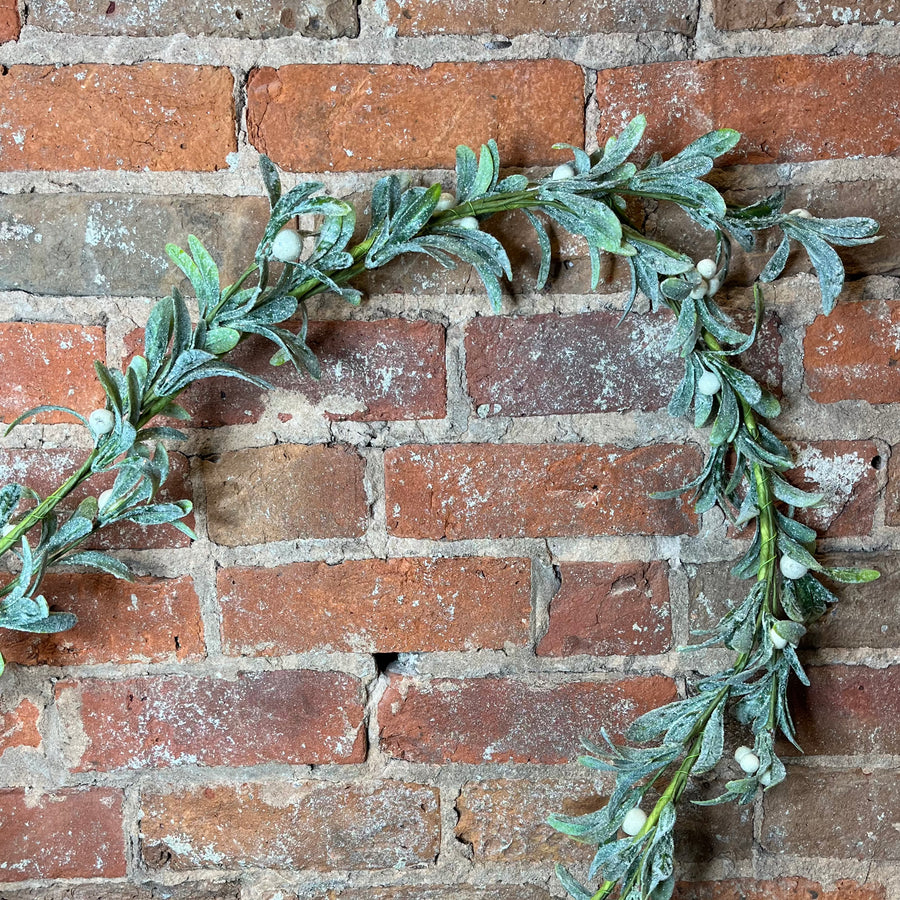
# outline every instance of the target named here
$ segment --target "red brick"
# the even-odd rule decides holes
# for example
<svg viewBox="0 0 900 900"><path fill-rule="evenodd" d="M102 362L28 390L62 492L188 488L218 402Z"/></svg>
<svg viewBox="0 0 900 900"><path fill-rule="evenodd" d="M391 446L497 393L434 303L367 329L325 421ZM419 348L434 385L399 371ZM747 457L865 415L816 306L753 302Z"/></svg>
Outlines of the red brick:
<svg viewBox="0 0 900 900"><path fill-rule="evenodd" d="M446 382L443 327L434 323L396 319L372 321L310 322L308 343L320 361L323 377L318 381L297 372L290 363L276 368L268 364L275 350L271 343L253 335L228 356L229 362L266 379L280 391L289 392L289 398L268 397L257 387L233 378L210 378L194 384L178 400L192 413L192 427L214 427L258 422L268 403L296 412L298 401L319 405L327 419L362 421L443 418L446 414ZM130 332L125 341L127 352L143 352L143 329Z"/></svg>
<svg viewBox="0 0 900 900"><path fill-rule="evenodd" d="M256 39L281 37L294 34L323 39L359 35L355 0L261 0L248 4L229 3L213 4L164 0L150 4L120 3L116 6L94 3L89 0L30 0L28 15L28 23L50 31L71 34L147 37L187 34L192 36L207 35L218 38Z"/></svg>
<svg viewBox="0 0 900 900"><path fill-rule="evenodd" d="M457 841L470 846L474 863L551 863L563 858L573 862L590 863L596 848L578 847L571 839L546 824L547 817L554 813L577 815L592 812L602 807L608 798L599 796L592 782L555 779L551 780L526 780L498 779L472 782L463 785L456 804L458 819L455 834Z"/></svg>
<svg viewBox="0 0 900 900"><path fill-rule="evenodd" d="M84 664L183 661L203 658L205 650L198 598L191 577L164 579L144 577L131 584L100 573L80 574L50 573L43 579L41 590L52 608L75 613L79 619L75 628L53 635L38 635L0 631L0 650L6 660L20 664L61 666Z"/></svg>
<svg viewBox="0 0 900 900"><path fill-rule="evenodd" d="M264 900L316 900L550 900L550 895L545 888L534 885L492 884L486 888L479 888L466 884L451 884L447 885L420 885L367 888L350 886L329 888L311 895L305 892L278 896L279 891L266 896Z"/></svg>
<svg viewBox="0 0 900 900"><path fill-rule="evenodd" d="M165 885L146 882L135 884L118 881L80 883L60 882L35 888L22 888L15 890L4 889L2 894L3 900L240 900L240 883L236 881L215 884L206 882L187 881L177 885Z"/></svg>
<svg viewBox="0 0 900 900"><path fill-rule="evenodd" d="M41 736L37 726L40 715L40 709L28 699L22 699L15 707L6 712L0 713L0 758L9 749L19 747L39 748L41 744ZM4 658L9 662L9 658L4 652Z"/></svg>
<svg viewBox="0 0 900 900"><path fill-rule="evenodd" d="M218 587L222 617L223 646L226 653L249 655L280 655L322 649L352 652L400 652L453 651L521 645L528 643L530 604L530 561L526 559L474 559L405 559L345 561L337 566L319 562L296 563L271 569L231 568L218 571Z"/></svg>
<svg viewBox="0 0 900 900"><path fill-rule="evenodd" d="M388 0L386 9L388 22L396 28L399 36L443 34L501 34L509 37L533 33L562 36L600 33L657 31L692 34L696 24L696 14L692 5L682 0L663 5L645 0L615 0L598 4L592 0L577 0L548 9L532 0L517 0L501 5L465 0L449 3L438 0Z"/></svg>
<svg viewBox="0 0 900 900"><path fill-rule="evenodd" d="M900 401L900 301L881 303L840 303L830 316L818 316L807 329L804 341L804 363L806 382L812 399L821 403L832 403L844 400L862 400L876 404Z"/></svg>
<svg viewBox="0 0 900 900"><path fill-rule="evenodd" d="M261 196L232 197L198 194L134 194L126 191L119 193L0 194L0 289L56 296L106 296L153 297L166 295L174 284L187 291L188 282L163 251L167 243L185 244L187 235L193 234L205 244L218 265L224 281L235 278L245 269L269 218L269 202Z"/></svg>
<svg viewBox="0 0 900 900"><path fill-rule="evenodd" d="M549 148L560 141L583 145L584 76L580 67L560 60L518 60L488 63L436 63L426 70L409 65L298 65L253 70L248 81L248 133L251 144L281 166L294 171L369 171L390 168L452 168L457 144L480 145L492 137L498 140L504 165L540 165L562 160L563 154Z"/></svg>
<svg viewBox="0 0 900 900"><path fill-rule="evenodd" d="M436 787L388 781L356 785L322 782L252 783L187 788L173 793L146 793L142 800L141 832L144 861L150 869L185 870L244 866L318 870L415 868L433 863L438 853L440 836L439 795Z"/></svg>
<svg viewBox="0 0 900 900"><path fill-rule="evenodd" d="M71 449L53 448L49 449L22 449L0 450L0 485L13 481L28 485L45 497L54 490L82 464L87 454L83 451ZM84 546L104 550L128 548L161 549L188 546L190 539L170 525L146 527L123 521L97 532ZM188 476L189 463L185 457L177 453L170 453L170 476L156 497L161 501L191 498ZM59 504L61 510L73 510L82 499L89 495L97 496L105 489L111 488L117 473L107 472L91 477ZM195 519L192 513L182 521L193 527Z"/></svg>
<svg viewBox="0 0 900 900"><path fill-rule="evenodd" d="M888 481L885 504L885 524L891 526L900 525L900 445L895 445L891 450L890 461L888 465ZM881 457L879 457L878 465L881 465Z"/></svg>
<svg viewBox="0 0 900 900"><path fill-rule="evenodd" d="M672 680L661 676L642 677L612 682L576 682L536 686L508 678L494 677L465 680L442 678L428 681L394 676L379 705L380 741L382 749L392 757L411 761L440 764L450 762L474 763L493 762L565 763L577 756L580 737L599 734L601 726L616 735L629 721L646 711L675 699L675 689Z"/></svg>
<svg viewBox="0 0 900 900"><path fill-rule="evenodd" d="M812 443L800 443L792 445L797 468L788 473L788 480L800 487L825 494L822 507L797 512L797 519L815 528L823 536L828 538L869 535L873 527L875 507L878 499L878 473L871 463L878 455L878 445L869 441L820 441Z"/></svg>
<svg viewBox="0 0 900 900"><path fill-rule="evenodd" d="M809 667L807 671L812 684L807 688L794 685L791 706L797 728L798 742L806 754L846 755L883 753L900 754L900 667L892 666L881 669L872 669L861 666L831 665ZM785 755L797 755L797 751L786 744L783 748Z"/></svg>
<svg viewBox="0 0 900 900"><path fill-rule="evenodd" d="M466 329L466 371L470 393L475 407L487 406L491 415L526 416L659 409L666 405L684 367L676 355L664 350L674 325L671 315L630 316L617 327L622 312L604 311L571 316L543 315L524 317L485 316L474 319Z"/></svg>
<svg viewBox="0 0 900 900"><path fill-rule="evenodd" d="M716 27L725 30L767 30L809 26L838 26L848 24L876 24L900 21L900 5L890 0L885 3L874 0L864 0L850 5L829 0L757 0L753 3L747 3L742 0L714 0L713 12Z"/></svg>
<svg viewBox="0 0 900 900"><path fill-rule="evenodd" d="M642 152L658 151L669 157L701 135L716 128L733 127L744 135L735 150L724 156L720 164L792 162L853 156L890 156L900 150L900 104L896 89L900 61L883 57L835 56L732 57L700 62L658 63L600 71L596 94L602 121L598 133L601 143L637 113L647 113L648 129Z"/></svg>
<svg viewBox="0 0 900 900"><path fill-rule="evenodd" d="M354 450L336 446L280 445L227 453L204 463L202 472L206 490L209 535L218 544L233 546L302 538L355 537L364 534L369 510L363 483L364 461Z"/></svg>
<svg viewBox="0 0 900 900"><path fill-rule="evenodd" d="M96 359L105 359L105 331L101 328L62 324L10 322L0 324L0 360L8 379L0 396L0 417L8 423L27 410L40 405L59 405L71 407L86 416L93 409L104 404L104 393L95 375L93 365ZM45 423L75 422L72 416L51 412L26 421Z"/></svg>
<svg viewBox="0 0 900 900"><path fill-rule="evenodd" d="M764 850L771 853L823 858L900 861L900 833L895 826L900 799L900 783L896 771L876 770L868 774L861 770L820 770L790 765L785 782L765 795L763 823L760 841Z"/></svg>
<svg viewBox="0 0 900 900"><path fill-rule="evenodd" d="M84 748L76 765L77 771L109 771L122 768L155 768L186 764L239 766L276 762L297 765L358 762L365 758L365 734L362 728L363 698L359 680L337 672L275 671L241 674L232 679L167 676L142 677L113 682L98 681L62 682L54 690L68 728L83 734Z"/></svg>
<svg viewBox="0 0 900 900"><path fill-rule="evenodd" d="M152 62L134 66L94 65L37 66L17 65L4 69L4 90L0 99L0 171L112 169L166 171L178 170L211 171L226 167L226 155L236 150L232 73L225 67L174 65Z"/></svg>
<svg viewBox="0 0 900 900"><path fill-rule="evenodd" d="M581 654L616 655L652 654L665 652L671 645L667 567L661 562L628 562L617 564L589 563L564 563L560 565L561 589L551 602L549 628L537 647L539 656L565 656Z"/></svg>
<svg viewBox="0 0 900 900"><path fill-rule="evenodd" d="M122 790L93 787L64 789L46 793L16 789L0 790L0 858L3 862L2 879L7 882L37 879L109 877L123 877L126 873L122 803Z"/></svg>
<svg viewBox="0 0 900 900"><path fill-rule="evenodd" d="M699 465L699 453L693 448L668 444L631 449L581 444L529 445L464 444L435 446L409 445L385 452L387 528L394 536L443 539L639 534L680 534L696 531L696 516L685 500L657 501L647 495L683 483Z"/></svg>
<svg viewBox="0 0 900 900"><path fill-rule="evenodd" d="M678 882L672 900L885 900L885 890L884 886L866 883L862 885L848 879L838 879L833 889L827 890L819 883L804 878L793 877L774 880L758 880L744 878L713 882Z"/></svg>
<svg viewBox="0 0 900 900"><path fill-rule="evenodd" d="M0 0L0 43L17 40L20 32L20 24L17 0Z"/></svg>

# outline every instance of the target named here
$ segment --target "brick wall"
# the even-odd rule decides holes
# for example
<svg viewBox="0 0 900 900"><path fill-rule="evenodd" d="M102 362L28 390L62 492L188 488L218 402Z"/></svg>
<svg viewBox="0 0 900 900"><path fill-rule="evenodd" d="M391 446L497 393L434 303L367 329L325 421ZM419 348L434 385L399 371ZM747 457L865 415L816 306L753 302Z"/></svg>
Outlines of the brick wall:
<svg viewBox="0 0 900 900"><path fill-rule="evenodd" d="M173 531L117 530L102 541L141 573L134 586L89 573L47 580L49 600L80 615L77 630L50 637L0 635L0 649L12 663L0 690L0 896L5 900L542 900L559 895L552 862L583 863L586 851L541 824L549 812L595 809L604 788L575 763L578 736L620 730L635 715L684 691L686 676L722 661L678 654L691 629L709 622L732 589L726 573L741 544L713 514L699 522L686 504L645 499L697 467L703 441L664 411L676 368L663 352L669 320L637 314L616 330L625 273L612 264L592 295L584 248L564 239L550 288L534 293L535 251L513 218L495 227L509 244L518 272L501 317L491 317L477 278L406 260L366 278L367 302L356 312L326 298L314 304L311 337L325 371L318 385L279 370L270 396L234 382L206 384L186 398L197 426L177 455L171 494L196 501L196 544ZM881 900L900 897L900 674L900 467L891 450L900 443L900 285L897 280L900 182L900 4L707 0L548 0L361 0L257 2L0 0L0 418L42 401L92 409L100 397L87 369L95 356L116 365L134 350L152 301L177 280L161 249L193 232L211 245L227 275L237 275L267 216L254 160L264 150L283 168L323 179L333 194L360 199L384 168L426 169L415 177L446 179L455 144L497 138L507 164L538 167L559 161L555 140L594 146L638 111L648 115L648 147L671 152L710 127L732 126L746 133L716 181L737 201L789 184L789 205L879 218L885 239L843 254L852 277L837 313L825 320L802 258L768 294L767 350L746 364L785 398L779 429L798 449L801 480L822 486L829 503L813 515L833 559L878 565L882 582L850 589L804 644L813 687L796 700L805 757L793 759L789 781L752 808L685 808L679 821L682 900ZM0 450L0 475L48 488L75 466L84 437L62 421L18 428ZM704 256L711 251L670 210L647 209L646 226ZM765 248L736 258L728 296L736 309L750 305L746 286ZM262 372L269 352L249 342L241 361Z"/></svg>

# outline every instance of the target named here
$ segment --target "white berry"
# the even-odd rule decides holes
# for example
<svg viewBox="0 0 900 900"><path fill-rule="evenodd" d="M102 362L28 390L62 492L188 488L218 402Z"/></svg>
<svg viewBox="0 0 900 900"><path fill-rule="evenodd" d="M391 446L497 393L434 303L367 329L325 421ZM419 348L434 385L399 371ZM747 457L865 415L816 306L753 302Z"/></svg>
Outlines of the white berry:
<svg viewBox="0 0 900 900"><path fill-rule="evenodd" d="M808 571L808 567L797 561L787 556L782 556L779 561L779 565L782 575L786 578L792 580L796 580L801 578L806 575Z"/></svg>
<svg viewBox="0 0 900 900"><path fill-rule="evenodd" d="M781 650L785 648L790 643L787 639L783 637L772 627L769 632L769 635L772 643L775 648Z"/></svg>
<svg viewBox="0 0 900 900"><path fill-rule="evenodd" d="M568 164L561 164L555 168L551 176L551 180L563 180L571 178L575 176L575 172L572 166Z"/></svg>
<svg viewBox="0 0 900 900"><path fill-rule="evenodd" d="M694 286L690 292L690 297L695 300L704 298L708 293L709 285L707 281L703 280L698 285Z"/></svg>
<svg viewBox="0 0 900 900"><path fill-rule="evenodd" d="M751 748L745 745L741 745L735 749L733 756L736 762L740 763L742 759L745 755L753 752Z"/></svg>
<svg viewBox="0 0 900 900"><path fill-rule="evenodd" d="M760 761L756 754L752 752L749 753L744 754L738 764L741 769L747 774L752 775L760 768Z"/></svg>
<svg viewBox="0 0 900 900"><path fill-rule="evenodd" d="M435 207L435 212L443 212L453 208L456 204L456 197L451 193L442 191Z"/></svg>
<svg viewBox="0 0 900 900"><path fill-rule="evenodd" d="M5 537L13 531L15 527L13 524L9 523L3 526L0 532L0 536Z"/></svg>
<svg viewBox="0 0 900 900"><path fill-rule="evenodd" d="M472 216L468 216L458 219L455 223L456 227L468 230L477 230L479 226L478 220Z"/></svg>
<svg viewBox="0 0 900 900"><path fill-rule="evenodd" d="M98 506L101 510L106 507L112 497L113 493L112 489L107 489L100 494L98 498Z"/></svg>
<svg viewBox="0 0 900 900"><path fill-rule="evenodd" d="M643 827L647 820L647 814L638 807L634 807L627 812L622 821L621 828L626 835L633 836L637 835Z"/></svg>
<svg viewBox="0 0 900 900"><path fill-rule="evenodd" d="M111 411L104 408L100 408L91 412L88 419L89 425L93 433L99 436L107 434L113 431L115 424L115 419L114 415Z"/></svg>
<svg viewBox="0 0 900 900"><path fill-rule="evenodd" d="M709 280L708 291L708 295L712 297L717 293L721 286L721 279L718 277L714 277Z"/></svg>
<svg viewBox="0 0 900 900"><path fill-rule="evenodd" d="M302 243L299 234L295 231L290 229L286 229L279 232L274 239L271 246L271 255L276 259L283 262L289 262L296 261L300 256L302 248Z"/></svg>
<svg viewBox="0 0 900 900"><path fill-rule="evenodd" d="M711 259L707 258L699 261L696 265L696 269L700 276L708 281L715 275L717 268L715 261Z"/></svg>
<svg viewBox="0 0 900 900"><path fill-rule="evenodd" d="M722 385L721 380L717 374L713 372L705 371L698 380L697 387L700 393L709 396L716 394L721 389Z"/></svg>
<svg viewBox="0 0 900 900"><path fill-rule="evenodd" d="M812 214L808 210L804 208L797 208L790 211L788 215L794 216L798 218L808 219L813 218Z"/></svg>
<svg viewBox="0 0 900 900"><path fill-rule="evenodd" d="M760 784L764 787L768 787L772 782L772 774L770 769L765 770L758 778Z"/></svg>

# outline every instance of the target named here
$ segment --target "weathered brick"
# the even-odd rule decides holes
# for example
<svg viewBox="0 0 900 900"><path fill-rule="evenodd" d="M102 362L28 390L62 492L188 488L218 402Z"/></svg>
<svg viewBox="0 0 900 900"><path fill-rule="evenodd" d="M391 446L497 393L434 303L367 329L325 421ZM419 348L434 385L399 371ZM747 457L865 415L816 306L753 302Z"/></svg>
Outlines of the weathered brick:
<svg viewBox="0 0 900 900"><path fill-rule="evenodd" d="M888 480L885 503L885 524L895 526L900 524L900 445L892 447L888 470ZM879 456L879 466L881 461Z"/></svg>
<svg viewBox="0 0 900 900"><path fill-rule="evenodd" d="M712 774L691 781L677 812L677 819L674 831L677 858L696 864L724 858L735 860L751 859L753 852L753 808L732 803L712 806L699 806L690 801L712 799L722 795L724 783Z"/></svg>
<svg viewBox="0 0 900 900"><path fill-rule="evenodd" d="M877 445L870 441L819 441L812 443L791 444L797 466L785 476L796 486L824 494L823 505L819 508L798 511L797 518L815 529L826 538L869 535L872 529L878 494L878 475L873 463L879 453Z"/></svg>
<svg viewBox="0 0 900 900"><path fill-rule="evenodd" d="M474 863L554 862L564 857L574 862L589 863L596 849L573 844L570 838L546 824L547 817L553 813L576 815L592 812L604 806L606 798L599 797L592 782L565 780L525 780L500 779L464 783L456 804L458 819L455 834L457 841L470 846Z"/></svg>
<svg viewBox="0 0 900 900"><path fill-rule="evenodd" d="M5 712L0 712L0 757L10 748L21 747L38 748L41 744L41 736L37 726L41 711L34 703L27 699L22 699L12 708ZM4 658L8 661L9 657L4 653Z"/></svg>
<svg viewBox="0 0 900 900"><path fill-rule="evenodd" d="M717 28L725 30L768 30L809 26L860 24L876 24L900 21L900 4L891 1L864 0L851 5L831 0L760 0L751 4L737 0L714 0L713 8L714 22Z"/></svg>
<svg viewBox="0 0 900 900"><path fill-rule="evenodd" d="M872 583L857 585L828 585L840 599L821 619L811 624L801 644L805 648L843 648L866 647L884 649L900 647L900 623L895 615L896 598L900 587L900 556L895 553L875 554L829 554L821 559L826 565L861 566L878 570L882 578ZM730 576L730 563L688 567L691 628L706 629L713 627L731 604L725 604L729 600L739 602L746 596L753 582Z"/></svg>
<svg viewBox="0 0 900 900"><path fill-rule="evenodd" d="M469 444L433 446L411 445L389 450L385 454L387 529L398 537L457 539L481 537L605 535L638 533L677 534L696 531L696 516L683 499L665 502L649 499L648 494L685 482L699 463L699 455L694 448L672 445L647 446L628 450L608 445L495 445Z"/></svg>
<svg viewBox="0 0 900 900"><path fill-rule="evenodd" d="M804 367L806 383L812 399L820 403L832 403L844 400L862 400L876 404L900 401L900 301L883 303L842 303L828 316L818 316L807 329L804 341Z"/></svg>
<svg viewBox="0 0 900 900"><path fill-rule="evenodd" d="M267 783L194 787L171 793L145 793L142 799L141 833L144 862L153 870L165 868L176 871L244 866L318 870L415 868L433 863L438 853L440 836L439 795L436 787L387 781L359 785L319 782Z"/></svg>
<svg viewBox="0 0 900 900"><path fill-rule="evenodd" d="M232 73L225 67L174 65L150 62L132 66L96 65L37 66L17 65L4 69L4 90L0 98L0 171L111 169L166 171L178 170L211 171L226 167L226 156L236 149Z"/></svg>
<svg viewBox="0 0 900 900"><path fill-rule="evenodd" d="M451 2L440 0L388 0L386 7L387 20L401 36L444 34L502 34L508 37L533 33L562 36L598 33L626 33L654 31L692 34L696 24L696 8L683 0L663 5L643 0L610 0L598 3L591 0L580 0L553 7L549 16L545 6L532 0L516 0L502 5L466 0Z"/></svg>
<svg viewBox="0 0 900 900"><path fill-rule="evenodd" d="M0 0L0 43L17 40L20 32L20 24L17 0Z"/></svg>
<svg viewBox="0 0 900 900"><path fill-rule="evenodd" d="M0 195L0 289L63 296L87 295L162 296L175 284L186 290L187 282L165 254L164 246L170 242L185 246L188 234L195 234L214 256L224 281L234 280L248 265L268 219L269 205L262 197L225 197L201 195L155 196L136 194L28 194Z"/></svg>
<svg viewBox="0 0 900 900"><path fill-rule="evenodd" d="M85 0L36 0L29 4L29 23L53 32L62 31L68 34L149 37L185 34L192 36L208 35L215 37L249 39L282 37L294 34L323 39L357 36L359 28L355 0L286 0L246 3L207 4L199 0L168 0L152 4L98 4Z"/></svg>
<svg viewBox="0 0 900 900"><path fill-rule="evenodd" d="M252 145L282 166L293 171L368 171L389 168L450 168L454 164L456 144L480 145L493 136L501 142L501 156L506 165L540 165L562 160L562 154L549 148L557 141L583 145L583 74L580 67L558 59L487 63L436 63L426 70L409 65L298 65L253 70L248 81L248 134ZM452 117L440 112L452 108Z"/></svg>
<svg viewBox="0 0 900 900"><path fill-rule="evenodd" d="M367 503L363 482L364 462L356 452L342 447L282 445L221 454L216 461L205 461L202 470L207 494L209 535L216 543L231 546L304 538L359 536L364 533L367 520Z"/></svg>
<svg viewBox="0 0 900 900"><path fill-rule="evenodd" d="M137 884L118 882L101 882L74 884L62 883L34 888L22 888L12 891L3 889L2 900L240 900L240 883L235 881L218 884L190 881L177 885L161 885L148 882Z"/></svg>
<svg viewBox="0 0 900 900"><path fill-rule="evenodd" d="M86 453L80 450L57 448L45 449L22 449L0 450L0 485L13 481L28 485L42 496L46 496L54 490L83 463ZM187 546L190 542L188 537L170 525L146 527L129 522L121 522L98 531L85 545L86 548L110 550L126 548L157 549ZM187 459L179 453L170 453L170 471L169 478L156 497L161 501L191 498ZM61 502L59 509L72 511L88 494L96 496L113 485L116 472L107 472L91 477ZM193 528L195 518L192 513L182 521Z"/></svg>
<svg viewBox="0 0 900 900"><path fill-rule="evenodd" d="M356 652L411 652L467 650L522 645L528 642L530 603L530 561L526 559L403 559L346 561L336 566L318 562L296 563L271 569L245 567L220 569L217 576L225 653L247 655L275 655L304 652L319 648Z"/></svg>
<svg viewBox="0 0 900 900"><path fill-rule="evenodd" d="M561 589L550 603L548 631L538 645L538 656L564 656L582 654L605 655L661 654L671 646L667 567L661 562L627 562L616 564L592 563L560 563Z"/></svg>
<svg viewBox="0 0 900 900"><path fill-rule="evenodd" d="M126 872L123 820L123 795L121 790L102 787L63 789L45 793L16 789L0 790L0 856L3 882L13 882L33 879L123 877Z"/></svg>
<svg viewBox="0 0 900 900"><path fill-rule="evenodd" d="M810 857L887 860L900 860L900 834L894 825L900 798L900 782L895 771L876 770L867 775L860 769L842 771L820 770L791 765L786 781L776 789L766 792L761 842L766 851Z"/></svg>
<svg viewBox="0 0 900 900"><path fill-rule="evenodd" d="M443 328L435 323L394 319L372 321L327 321L310 323L307 342L320 361L323 376L317 382L288 363L275 368L268 363L276 348L262 337L252 336L229 355L229 362L263 378L280 391L290 392L290 400L279 404L296 413L298 399L322 406L325 417L335 420L372 421L443 417L446 413L446 381ZM266 395L257 387L233 378L220 377L196 382L178 399L192 415L192 426L211 427L257 422L268 404ZM130 332L125 341L126 352L143 352L143 329ZM268 403L280 403L278 397L270 397Z"/></svg>
<svg viewBox="0 0 900 900"><path fill-rule="evenodd" d="M379 887L375 888L355 887L331 887L311 895L312 900L550 900L550 895L544 888L532 885L493 884L488 888L481 889L465 884L453 884L449 885L426 885ZM306 892L294 895L297 900L306 900L311 896ZM274 894L264 900L276 900L278 895Z"/></svg>
<svg viewBox="0 0 900 900"><path fill-rule="evenodd" d="M198 598L191 578L186 576L170 579L140 578L131 584L104 574L68 574L50 573L43 579L41 590L52 608L76 613L79 622L73 629L53 635L40 635L6 631L0 632L0 650L6 660L23 665L45 665L58 666L83 664L157 662L198 659L203 657L205 650Z"/></svg>
<svg viewBox="0 0 900 900"><path fill-rule="evenodd" d="M677 356L664 349L675 324L671 315L630 316L617 327L622 312L604 311L571 316L543 315L524 317L485 316L474 319L466 329L466 371L472 403L492 415L517 416L656 410L665 406L684 369Z"/></svg>
<svg viewBox="0 0 900 900"><path fill-rule="evenodd" d="M882 753L887 754L900 754L900 668L893 666L881 669L872 669L861 666L832 665L808 667L807 671L811 684L807 688L793 684L791 704L797 730L798 742L806 754L847 755ZM798 751L786 743L783 748L784 755L797 755Z"/></svg>
<svg viewBox="0 0 900 900"><path fill-rule="evenodd" d="M900 150L900 118L897 114L896 84L900 63L888 57L836 56L732 57L699 62L689 61L632 66L599 71L596 98L602 116L598 136L602 142L638 113L647 113L648 128L642 152L658 151L669 157L709 130L729 126L744 135L738 146L721 160L723 164L789 162L855 156L889 156Z"/></svg>
<svg viewBox="0 0 900 900"><path fill-rule="evenodd" d="M615 735L631 720L646 711L674 699L674 683L663 676L642 677L612 682L579 682L534 686L509 678L493 677L465 680L443 678L427 681L393 676L379 706L380 741L383 751L395 758L431 763L461 762L466 763L501 762L564 763L576 756L580 737L599 733L602 726Z"/></svg>
<svg viewBox="0 0 900 900"><path fill-rule="evenodd" d="M885 886L867 883L862 885L847 879L837 879L833 889L827 890L819 883L804 878L793 877L774 880L756 880L748 878L732 879L714 882L678 882L672 900L885 900Z"/></svg>
<svg viewBox="0 0 900 900"><path fill-rule="evenodd" d="M362 691L358 680L342 673L309 671L275 671L262 673L244 673L231 680L174 676L139 677L116 682L90 681L59 683L54 690L67 728L83 736L83 749L75 766L78 771L109 771L122 768L154 768L185 764L241 766L277 762L297 765L360 762L365 756Z"/></svg>
<svg viewBox="0 0 900 900"><path fill-rule="evenodd" d="M105 329L71 324L8 322L0 324L0 362L7 376L0 397L0 417L7 424L27 410L40 405L54 405L69 406L86 416L95 407L104 405L105 395L94 373L93 363L97 359L105 360ZM77 421L63 413L49 412L27 422L56 423Z"/></svg>

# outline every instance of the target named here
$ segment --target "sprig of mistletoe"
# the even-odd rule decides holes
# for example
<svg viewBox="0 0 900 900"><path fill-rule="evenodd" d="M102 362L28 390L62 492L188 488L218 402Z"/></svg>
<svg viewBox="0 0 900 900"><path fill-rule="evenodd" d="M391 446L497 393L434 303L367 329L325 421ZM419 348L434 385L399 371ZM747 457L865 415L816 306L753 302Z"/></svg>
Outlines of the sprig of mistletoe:
<svg viewBox="0 0 900 900"><path fill-rule="evenodd" d="M824 311L831 312L843 285L844 269L834 248L875 241L878 224L867 218L817 219L804 210L784 211L780 192L746 208L730 206L703 178L740 137L736 131L718 130L700 138L666 161L654 154L641 168L629 160L646 126L640 116L593 154L571 146L574 158L537 182L520 173L502 178L497 144L457 150L455 196L439 185L405 187L394 174L379 180L371 194L372 221L365 237L355 243L356 215L350 204L321 194L322 184L305 182L284 193L278 173L266 156L259 161L271 205L271 217L251 263L236 282L223 288L215 261L200 241L189 236L187 252L171 244L166 250L193 286L197 308L195 319L178 289L152 307L145 333L144 351L119 372L95 363L107 403L87 417L75 410L45 406L25 412L12 425L48 410L65 410L88 428L94 445L82 466L46 498L25 485L9 484L0 489L0 553L14 552L21 567L0 590L0 628L55 633L75 624L72 613L51 611L39 588L50 566L85 566L130 579L126 565L108 554L82 549L93 533L117 521L172 525L192 534L181 520L191 511L190 501L160 502L157 495L169 472L164 440L185 439L178 429L153 423L159 417L190 418L176 399L191 383L211 376L237 377L265 389L270 385L225 360L248 334L261 335L274 345L273 366L288 362L317 378L320 366L307 342L307 302L318 293L332 292L357 305L363 296L350 284L356 276L408 253L424 253L449 269L461 262L476 268L496 312L501 308L502 280L513 275L505 248L480 225L495 214L522 209L534 227L541 252L538 289L548 280L551 258L547 221L585 239L592 264L592 288L599 282L601 253L623 256L631 268L632 284L625 315L642 292L653 310L668 308L677 316L668 347L684 359L685 371L668 407L673 417L692 413L696 428L709 427L710 453L697 479L660 497L693 491L699 514L718 506L738 526L755 523L755 537L733 572L754 582L699 648L721 644L737 653L732 667L700 681L689 696L639 717L626 732L626 744L586 742L585 766L615 774L615 786L604 808L583 817L552 816L553 826L597 848L587 879L604 878L593 893L559 865L558 876L575 900L604 900L618 887L620 900L668 900L673 890L675 808L691 776L712 770L724 754L724 721L728 709L751 731L753 743L735 753L745 777L727 783L717 802L745 802L784 779L786 770L773 749L777 731L796 742L786 691L791 672L808 684L795 649L807 626L836 599L820 578L849 582L871 581L878 573L866 569L826 568L814 556L815 531L794 519L794 510L815 505L821 498L793 487L782 475L794 466L790 451L764 422L780 413L778 400L736 365L733 358L753 347L763 316L762 290L755 288L755 319L749 334L742 334L714 298L728 272L733 241L750 250L757 231L779 228L783 238L757 280L770 282L782 273L794 242L803 245L818 275ZM644 235L628 218L629 197L672 202L716 237L715 259L699 260ZM113 487L64 514L58 504L81 483L108 470L116 473ZM288 224L298 216L319 217L307 247Z"/></svg>

